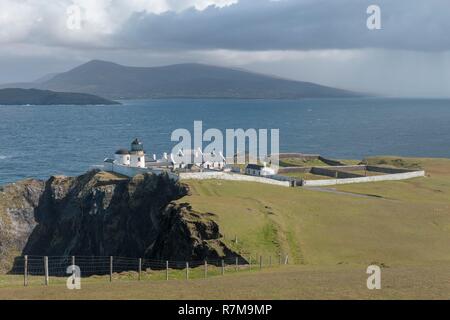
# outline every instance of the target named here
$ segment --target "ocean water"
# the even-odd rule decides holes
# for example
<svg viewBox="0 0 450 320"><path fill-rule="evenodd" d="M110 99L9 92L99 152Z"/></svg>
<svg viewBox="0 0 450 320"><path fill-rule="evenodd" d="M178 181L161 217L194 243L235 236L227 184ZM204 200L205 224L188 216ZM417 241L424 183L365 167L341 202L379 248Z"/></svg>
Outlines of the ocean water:
<svg viewBox="0 0 450 320"><path fill-rule="evenodd" d="M185 128L193 132L193 120L203 120L203 129L216 128L223 130L227 128L280 128L280 149L284 152L318 153L331 158L345 158L358 159L372 155L392 155L438 157L450 157L450 100L424 99L401 99L372 98L368 99L328 99L282 100L141 100L125 101L119 106L0 106L0 185L28 177L45 178L55 174L75 175L101 164L105 157L111 157L116 149L128 146L132 139L138 136L143 142L148 154L169 152L175 143L169 140L173 129Z"/></svg>

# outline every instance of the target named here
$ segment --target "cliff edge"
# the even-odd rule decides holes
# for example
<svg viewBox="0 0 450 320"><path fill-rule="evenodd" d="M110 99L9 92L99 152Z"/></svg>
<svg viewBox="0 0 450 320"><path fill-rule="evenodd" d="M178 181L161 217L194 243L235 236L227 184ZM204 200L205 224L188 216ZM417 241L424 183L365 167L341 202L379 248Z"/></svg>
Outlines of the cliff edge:
<svg viewBox="0 0 450 320"><path fill-rule="evenodd" d="M0 191L0 255L4 268L9 268L13 262L12 258L19 254L58 256L68 255L95 256L120 256L182 261L234 257L238 255L224 245L218 226L211 218L213 214L193 211L188 203L177 204L172 201L179 199L188 193L188 189L185 185L174 182L166 175L143 174L130 178L96 170L77 177L54 176L46 181L28 180L5 186Z"/></svg>

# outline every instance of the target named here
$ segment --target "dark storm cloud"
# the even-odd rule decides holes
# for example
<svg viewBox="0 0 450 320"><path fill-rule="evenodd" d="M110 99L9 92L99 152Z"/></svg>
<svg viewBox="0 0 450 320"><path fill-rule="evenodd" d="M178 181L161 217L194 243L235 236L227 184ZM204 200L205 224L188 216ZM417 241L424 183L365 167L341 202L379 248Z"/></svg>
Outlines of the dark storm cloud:
<svg viewBox="0 0 450 320"><path fill-rule="evenodd" d="M204 11L186 10L178 13L170 12L158 15L145 13L135 13L123 27L116 40L122 45L159 49L222 49L245 50L291 50L377 48L428 51L441 51L450 50L450 2L446 0L342 0L338 1L324 0L284 0L279 1L257 0L242 0L237 4L223 8L210 7ZM371 3L381 6L382 20L382 30L371 31L366 28L367 15L366 10Z"/></svg>
<svg viewBox="0 0 450 320"><path fill-rule="evenodd" d="M108 60L126 65L151 66L188 62L196 62L244 68L254 71L359 91L397 96L450 97L450 0L241 0L231 6L203 8L213 0L147 0L143 1L115 0L82 1L82 29L75 31L66 29L66 8L73 0L0 0L0 14L5 12L0 20L0 83L32 80L49 73L65 71L92 59ZM380 5L382 12L382 31L369 31L366 27L366 8L372 4ZM201 4L200 10L188 9L195 4ZM225 0L214 0L215 3L232 3ZM153 14L149 12L163 12L157 8L165 8L165 13Z"/></svg>

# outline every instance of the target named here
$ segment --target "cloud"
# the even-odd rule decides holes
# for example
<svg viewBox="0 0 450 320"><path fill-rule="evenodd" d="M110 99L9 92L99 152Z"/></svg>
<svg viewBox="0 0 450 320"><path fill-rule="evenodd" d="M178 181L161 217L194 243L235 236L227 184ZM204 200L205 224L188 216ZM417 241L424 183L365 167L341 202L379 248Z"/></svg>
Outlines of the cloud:
<svg viewBox="0 0 450 320"><path fill-rule="evenodd" d="M450 13L447 0L378 0L377 4L381 7L382 30L371 31L366 28L366 9L374 0L342 0L338 1L318 0L154 0L51 0L0 0L0 43L23 42L72 47L148 48L158 50L203 49L256 50L295 50L377 48L426 51L441 51L450 50L450 40L447 30L450 30ZM65 26L68 18L66 10L73 3L81 8L82 30L70 30Z"/></svg>
<svg viewBox="0 0 450 320"><path fill-rule="evenodd" d="M450 41L447 30L450 30L450 13L447 0L414 0L402 1L382 0L376 1L381 8L382 30L368 30L366 23L368 17L366 10L373 0L342 0L338 1L316 0L301 0L267 1L241 0L238 4L221 9L211 7L202 11L186 10L180 13L168 12L158 15L146 13L137 13L128 20L119 34L120 42L128 40L130 45L139 47L173 49L221 49L244 50L296 50L374 48L428 51L450 50Z"/></svg>
<svg viewBox="0 0 450 320"><path fill-rule="evenodd" d="M240 67L290 78L320 83L350 89L396 95L450 96L450 13L447 0L278 0L55 0L0 0L0 82L24 81L39 77L47 73L64 71L92 59L109 60L127 65L151 66L185 62L197 62ZM381 8L382 30L371 31L366 28L367 7L376 2ZM76 3L82 10L82 27L79 31L66 28L68 6Z"/></svg>
<svg viewBox="0 0 450 320"><path fill-rule="evenodd" d="M42 0L0 0L0 43L15 43L19 42L36 43L51 45L63 45L71 47L79 45L84 46L89 45L93 47L109 45L116 34L120 31L123 26L135 13L157 15L167 12L181 12L189 8L199 11L211 7L220 8L228 6L237 2L237 0L114 0L56 0L52 1ZM67 21L70 16L67 9L74 5L80 9L82 26L82 30L71 30L67 28Z"/></svg>

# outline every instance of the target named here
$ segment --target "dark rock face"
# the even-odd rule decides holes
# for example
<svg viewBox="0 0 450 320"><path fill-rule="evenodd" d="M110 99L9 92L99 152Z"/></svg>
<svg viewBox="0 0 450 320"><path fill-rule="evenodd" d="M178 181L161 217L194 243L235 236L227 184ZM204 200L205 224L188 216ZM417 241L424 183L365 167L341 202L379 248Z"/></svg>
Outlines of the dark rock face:
<svg viewBox="0 0 450 320"><path fill-rule="evenodd" d="M150 174L140 175L130 179L95 170L77 177L53 177L44 183L34 183L40 186L30 197L28 216L29 220L34 216L33 228L28 232L29 236L21 254L32 255L63 256L121 256L183 261L188 260L199 260L238 256L222 243L218 225L211 219L213 214L196 212L186 203L179 204L172 202L187 194L188 190L186 186L174 182L166 175L159 176Z"/></svg>
<svg viewBox="0 0 450 320"><path fill-rule="evenodd" d="M187 260L202 260L206 258L213 259L224 257L233 257L238 255L233 252L220 241L217 239L222 236L219 232L219 227L210 217L212 213L201 213L193 211L190 205L186 203L180 204L169 204L162 217L160 225L162 232L148 249L145 255L159 259L180 261Z"/></svg>
<svg viewBox="0 0 450 320"><path fill-rule="evenodd" d="M35 208L38 206L39 200L44 189L44 182L37 180L25 180L20 182L8 185L0 188L0 270L9 269L13 257L20 254L27 241L29 236L37 224L35 220Z"/></svg>

